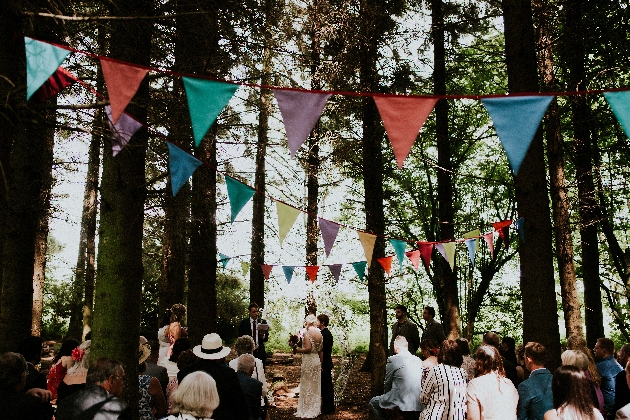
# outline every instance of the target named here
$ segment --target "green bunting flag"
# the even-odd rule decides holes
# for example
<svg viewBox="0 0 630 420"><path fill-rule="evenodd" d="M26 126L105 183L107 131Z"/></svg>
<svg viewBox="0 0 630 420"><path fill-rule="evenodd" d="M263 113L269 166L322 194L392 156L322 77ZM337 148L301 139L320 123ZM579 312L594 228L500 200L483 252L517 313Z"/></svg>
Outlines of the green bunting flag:
<svg viewBox="0 0 630 420"><path fill-rule="evenodd" d="M227 268L226 267L228 263L231 258L225 254L219 253L221 264L222 262L223 268Z"/></svg>
<svg viewBox="0 0 630 420"><path fill-rule="evenodd" d="M225 176L229 201L230 201L231 214L231 218L230 222L233 223L237 215L252 197L255 192L255 190L231 177Z"/></svg>
<svg viewBox="0 0 630 420"><path fill-rule="evenodd" d="M245 276L248 272L250 268L250 263L246 262L241 262L242 275Z"/></svg>
<svg viewBox="0 0 630 420"><path fill-rule="evenodd" d="M366 267L367 267L367 261L362 261L358 262L353 262L352 265L355 271L358 275L360 280L363 281Z"/></svg>
<svg viewBox="0 0 630 420"><path fill-rule="evenodd" d="M25 37L26 64L27 70L27 100L46 82L51 75L55 73L65 58L69 55L70 51L65 49L60 48L53 45Z"/></svg>
<svg viewBox="0 0 630 420"><path fill-rule="evenodd" d="M390 239L389 241L393 247L394 249L399 262L400 270L402 270L402 266L405 255L405 251L407 244L405 241L394 239Z"/></svg>

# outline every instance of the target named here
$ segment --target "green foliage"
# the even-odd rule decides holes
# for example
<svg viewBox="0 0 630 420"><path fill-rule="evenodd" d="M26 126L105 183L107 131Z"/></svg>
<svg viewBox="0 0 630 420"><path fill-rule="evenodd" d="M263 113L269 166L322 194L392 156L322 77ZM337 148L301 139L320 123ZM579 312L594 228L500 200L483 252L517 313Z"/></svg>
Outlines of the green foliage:
<svg viewBox="0 0 630 420"><path fill-rule="evenodd" d="M237 338L237 331L239 323L247 312L248 300L249 291L238 277L234 275L218 272L217 275L217 300L218 304L217 315L217 333L227 342L231 342Z"/></svg>
<svg viewBox="0 0 630 420"><path fill-rule="evenodd" d="M72 300L72 283L60 281L48 277L44 285L44 298L42 316L42 329L41 334L43 339L60 339L66 335L68 328L69 319L74 307Z"/></svg>

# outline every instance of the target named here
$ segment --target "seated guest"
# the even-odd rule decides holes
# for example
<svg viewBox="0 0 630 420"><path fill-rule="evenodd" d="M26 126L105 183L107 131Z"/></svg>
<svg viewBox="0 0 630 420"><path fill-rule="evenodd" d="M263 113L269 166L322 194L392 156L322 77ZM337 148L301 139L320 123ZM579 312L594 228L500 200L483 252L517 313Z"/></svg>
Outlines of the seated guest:
<svg viewBox="0 0 630 420"><path fill-rule="evenodd" d="M255 369L255 359L253 355L249 354L242 354L237 360L237 376L246 399L250 414L250 418L254 420L260 420L262 411L260 402L263 395L262 383L252 377Z"/></svg>
<svg viewBox="0 0 630 420"><path fill-rule="evenodd" d="M48 402L50 398L50 392L46 390L37 388L33 388L25 392L26 379L28 370L27 363L22 355L17 353L8 352L0 355L0 411L3 420L51 420L53 412L52 408Z"/></svg>
<svg viewBox="0 0 630 420"><path fill-rule="evenodd" d="M615 376L615 401L613 411L615 413L624 406L630 403L630 389L628 386L626 378L627 375L625 369ZM630 344L626 344L621 347L617 353L617 361L624 369L630 357Z"/></svg>
<svg viewBox="0 0 630 420"><path fill-rule="evenodd" d="M147 343L139 345L139 366L138 370L139 376L139 408L141 420L153 420L164 417L167 413L166 402L161 386L157 378L145 374L146 368L146 360L149 356L151 351Z"/></svg>
<svg viewBox="0 0 630 420"><path fill-rule="evenodd" d="M608 338L598 338L594 350L595 361L598 360L597 368L601 378L601 383L600 387L604 397L605 415L612 415L615 399L615 376L624 370L614 358L614 342Z"/></svg>
<svg viewBox="0 0 630 420"><path fill-rule="evenodd" d="M26 381L25 390L34 388L43 389L47 389L47 380L45 375L37 370L36 366L41 362L42 344L42 339L38 336L25 337L20 343L17 351L23 356L27 363L28 367L28 371Z"/></svg>
<svg viewBox="0 0 630 420"><path fill-rule="evenodd" d="M91 340L88 340L84 342L77 348L72 351L72 357L74 361L74 365L70 368L59 385L57 403L68 396L84 388L88 372Z"/></svg>
<svg viewBox="0 0 630 420"><path fill-rule="evenodd" d="M59 351L53 360L52 365L49 371L47 383L47 389L51 391L53 400L57 400L57 390L59 385L65 376L68 369L74 365L74 361L72 358L72 351L79 346L78 340L70 339L65 339L63 342Z"/></svg>
<svg viewBox="0 0 630 420"><path fill-rule="evenodd" d="M438 362L437 356L439 351L438 344L431 339L423 340L420 344L421 353L424 359L422 362L426 372L430 367L437 366Z"/></svg>
<svg viewBox="0 0 630 420"><path fill-rule="evenodd" d="M557 369L553 376L552 384L553 402L554 409L547 411L544 416L544 420L572 420L576 419L585 420L603 420L603 417L599 411L594 405L590 395L589 382L585 375L581 370L574 366L568 365L563 365Z"/></svg>
<svg viewBox="0 0 630 420"><path fill-rule="evenodd" d="M132 418L130 408L127 403L120 399L123 389L124 369L119 361L108 358L100 358L91 364L87 375L85 387L69 396L58 403L57 411L55 416L56 420L95 419L120 420L127 420Z"/></svg>
<svg viewBox="0 0 630 420"><path fill-rule="evenodd" d="M591 395L595 405L602 414L604 413L604 397L600 388L595 382L590 379L590 372L588 371L589 363L588 357L582 352L577 350L566 350L561 356L562 364L574 366L584 372L589 382L591 390Z"/></svg>
<svg viewBox="0 0 630 420"><path fill-rule="evenodd" d="M247 334L238 338L235 344L234 348L239 357L244 354L249 354L253 355L254 349L255 348L253 338ZM251 376L252 378L262 382L263 390L263 395L267 395L268 387L265 374L263 360L254 357L255 365L255 369ZM237 372L238 357L229 361L229 366ZM265 401L262 397L260 404L263 410L261 417L265 417L266 411Z"/></svg>
<svg viewBox="0 0 630 420"><path fill-rule="evenodd" d="M422 409L422 405L420 398L422 391L422 361L408 351L407 339L403 336L397 336L394 341L394 355L387 358L385 381L384 384L385 394L374 397L370 400L370 407L376 419L383 420L382 409L399 409L404 419L408 420L412 419L417 420Z"/></svg>
<svg viewBox="0 0 630 420"><path fill-rule="evenodd" d="M215 380L209 375L202 371L195 371L186 376L179 385L173 396L173 410L174 414L167 417L166 420L211 420L214 411L220 403L220 400Z"/></svg>
<svg viewBox="0 0 630 420"><path fill-rule="evenodd" d="M245 398L236 374L233 370L225 365L225 358L231 351L229 347L224 347L221 338L218 334L212 333L203 337L202 344L194 347L193 352L199 359L190 366L180 370L178 374L178 379L181 387L182 380L189 374L195 371L203 371L209 374L215 380L220 402L213 415L214 420L245 420L249 419L249 413L246 405L242 404Z"/></svg>
<svg viewBox="0 0 630 420"><path fill-rule="evenodd" d="M420 415L420 420L449 419L466 419L466 401L467 373L460 367L463 360L458 343L453 340L444 340L438 354L439 365L429 368L426 378L422 383L422 393L421 400L425 408Z"/></svg>
<svg viewBox="0 0 630 420"><path fill-rule="evenodd" d="M530 374L529 378L519 384L518 389L519 398L518 405L518 420L542 420L546 412L553 408L553 399L551 387L552 379L552 374L544 366L546 355L546 350L544 346L536 342L529 342L525 347L525 365Z"/></svg>
<svg viewBox="0 0 630 420"><path fill-rule="evenodd" d="M158 379L162 388L164 394L166 395L166 390L169 380L167 371L166 367L158 365L159 355L159 342L156 340L152 340L147 342L147 343L151 350L151 353L145 362L147 367L145 373L147 375L149 375Z"/></svg>
<svg viewBox="0 0 630 420"><path fill-rule="evenodd" d="M476 377L469 382L467 389L467 420L516 420L517 416L518 393L512 382L505 377L505 372L503 368L502 359L496 347L485 345L478 348L475 354L476 358Z"/></svg>

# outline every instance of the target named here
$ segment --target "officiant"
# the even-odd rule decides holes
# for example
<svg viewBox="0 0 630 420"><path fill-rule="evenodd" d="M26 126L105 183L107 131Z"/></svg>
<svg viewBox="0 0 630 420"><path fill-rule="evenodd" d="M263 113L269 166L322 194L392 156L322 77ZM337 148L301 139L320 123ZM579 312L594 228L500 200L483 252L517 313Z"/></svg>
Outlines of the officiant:
<svg viewBox="0 0 630 420"><path fill-rule="evenodd" d="M251 302L248 308L249 317L241 321L238 331L238 336L248 335L253 337L255 345L253 355L263 361L265 365L267 356L265 351L265 347L264 343L268 340L268 330L269 326L266 320L262 319L259 319L259 314L260 310L258 304Z"/></svg>

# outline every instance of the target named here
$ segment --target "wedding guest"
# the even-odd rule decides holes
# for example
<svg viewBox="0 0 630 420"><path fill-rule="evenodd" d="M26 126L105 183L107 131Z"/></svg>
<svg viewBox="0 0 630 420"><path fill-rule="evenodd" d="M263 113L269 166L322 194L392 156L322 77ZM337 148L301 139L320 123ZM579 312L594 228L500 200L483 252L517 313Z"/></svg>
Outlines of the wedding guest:
<svg viewBox="0 0 630 420"><path fill-rule="evenodd" d="M73 339L65 339L62 344L59 351L54 358L52 363L52 367L50 368L47 383L47 389L52 393L52 400L57 400L57 391L59 386L66 374L68 369L74 365L74 361L72 358L72 351L79 346L78 341Z"/></svg>
<svg viewBox="0 0 630 420"><path fill-rule="evenodd" d="M529 342L525 347L525 359L526 367L530 374L528 379L519 384L518 389L519 398L518 407L518 420L542 420L546 412L553 407L553 403L551 386L552 380L552 374L543 366L546 358L546 350L544 346L536 342Z"/></svg>
<svg viewBox="0 0 630 420"><path fill-rule="evenodd" d="M461 367L467 374L467 380L469 381L474 378L475 374L475 361L470 355L470 349L468 340L464 338L459 338L456 340L459 347L463 359Z"/></svg>
<svg viewBox="0 0 630 420"><path fill-rule="evenodd" d="M574 366L568 365L563 365L557 369L553 376L552 384L553 402L554 409L547 411L544 416L544 420L572 420L576 419L585 420L603 420L603 417L599 411L594 405L590 393L589 381L581 370Z"/></svg>
<svg viewBox="0 0 630 420"><path fill-rule="evenodd" d="M166 420L211 420L215 411L220 404L220 400L216 383L212 376L202 371L195 371L188 375L183 379L174 395L173 408L174 413L166 418Z"/></svg>
<svg viewBox="0 0 630 420"><path fill-rule="evenodd" d="M392 334L390 342L390 355L394 355L394 341L396 337L403 336L407 339L408 345L408 349L411 354L415 354L420 343L419 333L416 325L407 318L408 313L406 306L400 304L395 307L395 313L396 321L392 326Z"/></svg>
<svg viewBox="0 0 630 420"><path fill-rule="evenodd" d="M88 372L90 351L91 345L91 340L87 340L72 351L72 357L75 363L67 372L63 380L59 385L57 402L59 402L70 395L84 388L86 383Z"/></svg>
<svg viewBox="0 0 630 420"><path fill-rule="evenodd" d="M584 372L586 377L589 381L592 399L595 405L603 414L605 409L604 406L604 396L599 386L595 382L590 379L589 363L589 359L582 351L576 350L565 350L561 356L562 364L574 366Z"/></svg>
<svg viewBox="0 0 630 420"><path fill-rule="evenodd" d="M26 381L27 363L22 355L18 353L9 352L0 355L0 412L3 420L50 420L53 414L53 410L48 401L50 400L50 392L47 390L36 388L25 390Z"/></svg>
<svg viewBox="0 0 630 420"><path fill-rule="evenodd" d="M139 356L139 365L138 369L139 381L139 400L140 420L153 420L164 417L167 413L165 397L158 379L149 375L145 374L146 368L146 360L149 356L151 352L150 346L146 343L140 344L138 352Z"/></svg>
<svg viewBox="0 0 630 420"><path fill-rule="evenodd" d="M25 390L34 388L43 389L47 389L47 379L45 375L37 370L36 366L40 364L41 360L42 346L43 343L41 337L37 336L28 336L21 341L18 348L18 353L22 354L27 363L28 369L26 380Z"/></svg>

